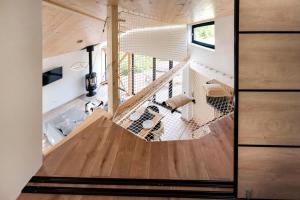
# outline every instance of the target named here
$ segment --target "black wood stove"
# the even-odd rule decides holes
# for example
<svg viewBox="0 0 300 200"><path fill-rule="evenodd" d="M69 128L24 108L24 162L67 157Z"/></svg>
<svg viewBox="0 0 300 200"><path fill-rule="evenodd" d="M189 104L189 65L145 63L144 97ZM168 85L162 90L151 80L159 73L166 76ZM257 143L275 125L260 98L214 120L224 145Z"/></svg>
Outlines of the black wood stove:
<svg viewBox="0 0 300 200"><path fill-rule="evenodd" d="M92 53L94 51L94 47L92 44L91 46L87 46L86 49L89 54L89 73L85 75L86 90L89 92L85 95L88 97L91 97L95 95L96 95L97 83L97 74L94 72L93 71Z"/></svg>

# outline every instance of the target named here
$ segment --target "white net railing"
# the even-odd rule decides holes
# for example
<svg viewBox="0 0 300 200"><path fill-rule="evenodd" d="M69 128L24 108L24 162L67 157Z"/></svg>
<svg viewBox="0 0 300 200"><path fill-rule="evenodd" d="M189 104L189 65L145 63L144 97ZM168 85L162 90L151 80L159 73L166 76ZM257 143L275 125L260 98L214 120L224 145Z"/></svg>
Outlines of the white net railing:
<svg viewBox="0 0 300 200"><path fill-rule="evenodd" d="M148 141L182 140L191 139L195 139L200 138L205 135L210 133L210 124L225 116L229 115L233 112L232 99L228 97L220 98L213 99L207 98L207 106L213 108L214 117L204 122L202 120L201 122L194 119L188 120L183 119L182 116L181 109L178 109L174 112L169 108L163 105L157 100L162 99L167 99L165 94L169 88L169 83L167 83L155 94L155 98L150 98L144 101L144 103L138 108L129 116L120 122L119 124L134 134ZM147 125L148 121L150 123L148 128L144 129Z"/></svg>
<svg viewBox="0 0 300 200"><path fill-rule="evenodd" d="M179 95L183 95L183 84L188 84L183 82L183 71L181 70L165 83L159 86L153 95L141 98L137 106L130 111L126 110L125 117L117 120L117 123L134 134L148 141L195 139L210 133L210 124L215 121L233 112L232 99L231 97L212 98L203 96L205 103L211 110L213 117L203 121L192 118L188 119L181 114L188 108L184 107L176 108L175 112L163 103L169 99ZM181 51L180 48L172 47L166 47L154 41L160 41L157 35L153 34L153 30L159 30L159 27L164 27L166 24L148 16L121 11L119 14L119 26L120 30L119 35L119 89L121 102L124 102L140 92L151 83L168 72L179 63ZM165 30L171 39L176 37L174 29L170 28ZM172 52L172 55L178 55L178 59L164 55L164 52ZM165 48L161 55L159 54L160 48ZM193 108L193 103L189 103L192 110ZM154 42L150 45L148 41Z"/></svg>

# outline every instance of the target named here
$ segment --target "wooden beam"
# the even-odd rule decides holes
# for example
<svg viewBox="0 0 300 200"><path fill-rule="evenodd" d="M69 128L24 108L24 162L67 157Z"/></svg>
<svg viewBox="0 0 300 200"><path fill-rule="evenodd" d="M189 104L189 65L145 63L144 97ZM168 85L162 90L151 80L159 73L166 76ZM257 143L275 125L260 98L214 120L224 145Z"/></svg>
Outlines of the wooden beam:
<svg viewBox="0 0 300 200"><path fill-rule="evenodd" d="M113 6L117 6L119 4L119 0L107 0L107 5Z"/></svg>
<svg viewBox="0 0 300 200"><path fill-rule="evenodd" d="M53 1L51 0L43 0L44 3L49 5L54 6L67 11L77 14L87 17L95 19L99 21L100 21L104 22L105 20L90 14L84 11L78 10L64 5Z"/></svg>
<svg viewBox="0 0 300 200"><path fill-rule="evenodd" d="M119 89L121 89L125 91L128 97L130 94L126 91L125 86L122 81L121 79L122 73L121 75L121 71L119 71L119 81L120 85ZM128 57L129 53L127 51L122 57L119 62L119 66L121 66L122 62Z"/></svg>
<svg viewBox="0 0 300 200"><path fill-rule="evenodd" d="M114 116L114 121L117 122L121 121L123 119L140 106L148 99L152 96L174 77L177 73L178 72L189 64L188 58L185 59L185 60L181 62L164 74L151 83L147 86L118 107L118 109Z"/></svg>
<svg viewBox="0 0 300 200"><path fill-rule="evenodd" d="M108 75L108 110L110 114L114 114L116 111L118 107L120 101L119 98L119 69L118 48L118 6L114 5L112 5L107 7L107 12L108 16L107 23L107 39L108 37L107 44L107 51Z"/></svg>

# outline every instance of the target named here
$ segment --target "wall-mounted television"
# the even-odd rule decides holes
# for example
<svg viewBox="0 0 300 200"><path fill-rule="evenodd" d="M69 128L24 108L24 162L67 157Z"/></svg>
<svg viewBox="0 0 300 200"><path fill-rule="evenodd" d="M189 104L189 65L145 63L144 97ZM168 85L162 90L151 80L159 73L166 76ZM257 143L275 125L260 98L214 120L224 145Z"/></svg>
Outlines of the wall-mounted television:
<svg viewBox="0 0 300 200"><path fill-rule="evenodd" d="M63 75L63 69L62 67L58 67L56 68L51 70L43 73L43 86L47 85L51 83L60 79L62 79Z"/></svg>

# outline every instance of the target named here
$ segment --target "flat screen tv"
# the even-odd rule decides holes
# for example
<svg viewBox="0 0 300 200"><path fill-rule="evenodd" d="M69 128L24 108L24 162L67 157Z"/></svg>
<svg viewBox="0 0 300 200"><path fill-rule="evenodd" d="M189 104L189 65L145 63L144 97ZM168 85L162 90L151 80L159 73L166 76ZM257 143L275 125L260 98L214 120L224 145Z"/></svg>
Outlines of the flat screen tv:
<svg viewBox="0 0 300 200"><path fill-rule="evenodd" d="M56 68L51 70L43 73L43 86L47 85L51 83L60 79L62 79L63 75L63 69L62 67L58 67Z"/></svg>

